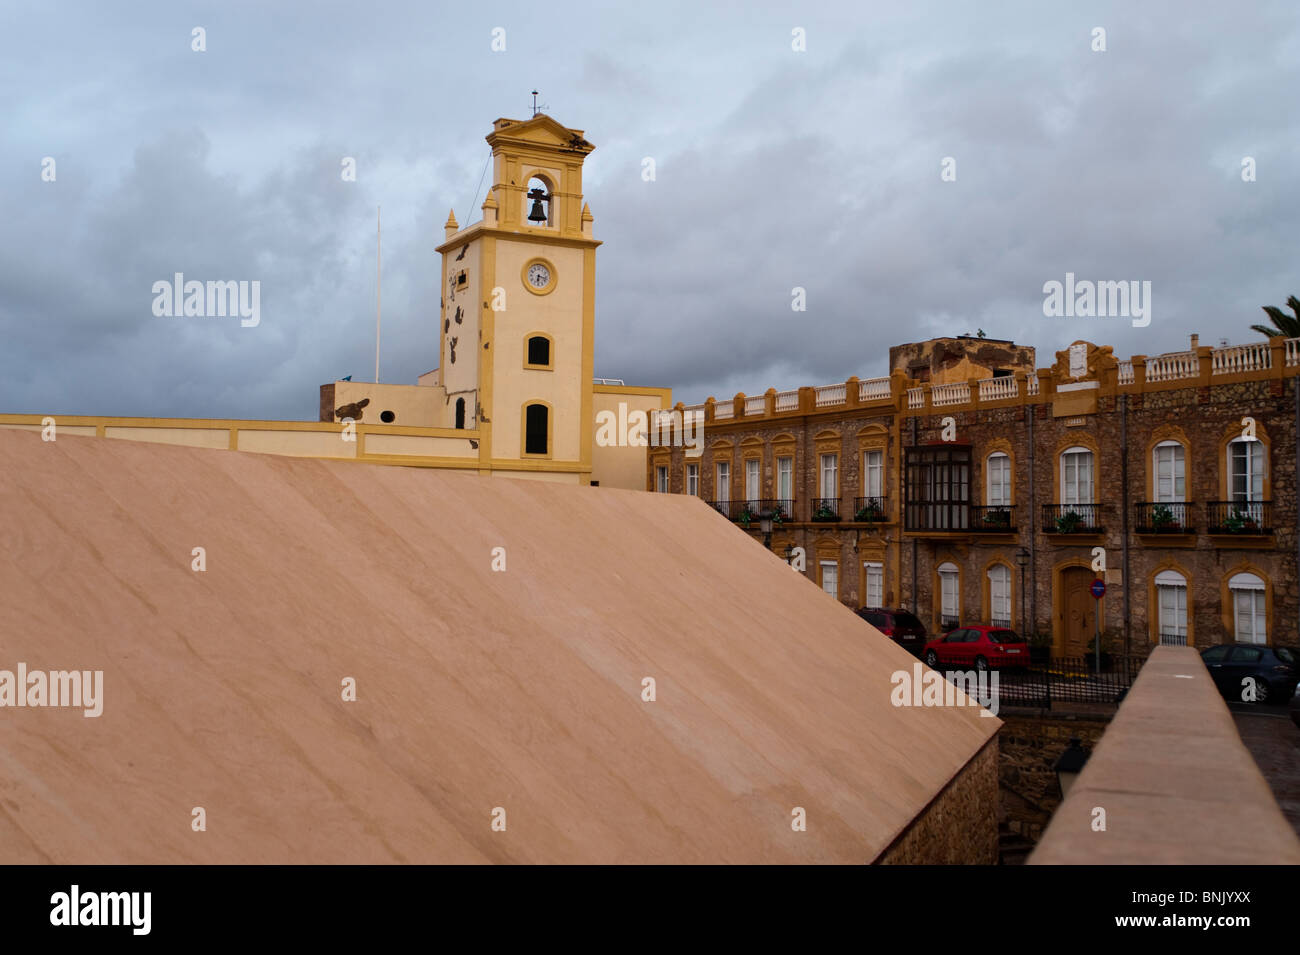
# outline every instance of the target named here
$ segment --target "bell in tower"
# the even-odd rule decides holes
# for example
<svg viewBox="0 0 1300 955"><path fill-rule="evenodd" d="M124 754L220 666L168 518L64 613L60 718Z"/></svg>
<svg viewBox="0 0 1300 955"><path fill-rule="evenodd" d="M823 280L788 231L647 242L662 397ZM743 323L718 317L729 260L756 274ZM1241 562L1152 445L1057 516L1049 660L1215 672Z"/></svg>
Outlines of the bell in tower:
<svg viewBox="0 0 1300 955"><path fill-rule="evenodd" d="M528 221L543 224L548 222L548 217L544 203L549 203L550 197L542 188L535 187L528 192L528 198L533 200L531 210L528 216Z"/></svg>

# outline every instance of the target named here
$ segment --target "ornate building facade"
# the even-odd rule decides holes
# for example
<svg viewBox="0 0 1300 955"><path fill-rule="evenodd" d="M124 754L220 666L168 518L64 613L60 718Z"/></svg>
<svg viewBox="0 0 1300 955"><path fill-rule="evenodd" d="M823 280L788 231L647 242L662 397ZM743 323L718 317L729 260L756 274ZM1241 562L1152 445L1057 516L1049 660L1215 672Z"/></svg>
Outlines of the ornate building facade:
<svg viewBox="0 0 1300 955"><path fill-rule="evenodd" d="M849 606L905 607L917 613L933 633L959 622L999 622L1051 643L1056 654L1082 655L1099 629L1104 649L1140 651L1160 643L1202 646L1229 640L1295 644L1297 631L1297 423L1300 419L1300 338L1217 348L1201 347L1194 336L1188 351L1119 361L1108 348L1077 341L1046 367L1035 368L1033 350L983 338L940 339L891 349L891 376L679 406L664 419L670 428L679 416L700 415L704 430L701 454L666 445L650 449L647 480L649 489L694 494L761 541L760 514L775 514L770 547ZM1098 578L1106 585L1102 599L1091 593Z"/></svg>

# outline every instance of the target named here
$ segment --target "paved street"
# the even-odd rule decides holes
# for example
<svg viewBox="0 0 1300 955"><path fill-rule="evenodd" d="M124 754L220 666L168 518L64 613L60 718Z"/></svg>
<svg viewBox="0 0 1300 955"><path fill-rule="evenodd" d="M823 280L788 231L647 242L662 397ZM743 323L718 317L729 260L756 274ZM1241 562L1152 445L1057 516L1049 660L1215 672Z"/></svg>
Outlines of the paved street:
<svg viewBox="0 0 1300 955"><path fill-rule="evenodd" d="M1284 813L1296 831L1300 836L1300 730L1290 719L1285 706L1259 706L1241 703L1230 703L1229 708L1232 712L1241 738L1254 757Z"/></svg>

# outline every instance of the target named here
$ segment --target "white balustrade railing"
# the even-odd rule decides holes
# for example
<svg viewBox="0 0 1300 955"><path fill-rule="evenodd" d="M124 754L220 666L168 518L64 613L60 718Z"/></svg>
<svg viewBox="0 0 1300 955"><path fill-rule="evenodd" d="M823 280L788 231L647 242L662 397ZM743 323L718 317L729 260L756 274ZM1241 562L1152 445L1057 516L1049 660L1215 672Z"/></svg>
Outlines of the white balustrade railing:
<svg viewBox="0 0 1300 955"><path fill-rule="evenodd" d="M1118 375L1117 382L1121 385L1133 384L1135 380L1135 376L1133 364L1131 360L1121 360L1118 364Z"/></svg>
<svg viewBox="0 0 1300 955"><path fill-rule="evenodd" d="M766 403L765 396L746 397L744 408L744 412L746 416L764 414L766 410Z"/></svg>
<svg viewBox="0 0 1300 955"><path fill-rule="evenodd" d="M730 418L734 417L734 400L718 401L715 404L714 418L719 419Z"/></svg>
<svg viewBox="0 0 1300 955"><path fill-rule="evenodd" d="M923 387L915 387L907 390L907 405L909 409L919 409L923 407L924 403Z"/></svg>
<svg viewBox="0 0 1300 955"><path fill-rule="evenodd" d="M1146 379L1149 383L1199 377L1199 365L1196 353L1191 351L1154 356L1147 360L1147 372Z"/></svg>
<svg viewBox="0 0 1300 955"><path fill-rule="evenodd" d="M1300 338L1290 338L1285 340L1285 365L1289 367L1300 364Z"/></svg>
<svg viewBox="0 0 1300 955"><path fill-rule="evenodd" d="M970 402L970 388L968 382L956 382L952 383L933 385L931 392L932 406L939 407L966 403Z"/></svg>
<svg viewBox="0 0 1300 955"><path fill-rule="evenodd" d="M1035 396L1039 394L1040 389L1038 376L1032 369L1027 378L1027 384L1026 393L1030 396Z"/></svg>
<svg viewBox="0 0 1300 955"><path fill-rule="evenodd" d="M1213 349L1212 354L1212 375L1228 374L1271 369L1271 349L1268 342L1259 342Z"/></svg>
<svg viewBox="0 0 1300 955"><path fill-rule="evenodd" d="M890 377L863 380L859 382L859 402L888 399L892 396Z"/></svg>
<svg viewBox="0 0 1300 955"><path fill-rule="evenodd" d="M833 385L817 386L815 390L816 394L816 407L822 407L838 405L846 403L846 387L844 383Z"/></svg>
<svg viewBox="0 0 1300 955"><path fill-rule="evenodd" d="M775 410L778 412L797 410L799 399L797 389L793 390L778 392L775 399Z"/></svg>
<svg viewBox="0 0 1300 955"><path fill-rule="evenodd" d="M979 397L981 401L998 400L1017 397L1018 393L1017 380L1011 376L993 377L979 381Z"/></svg>

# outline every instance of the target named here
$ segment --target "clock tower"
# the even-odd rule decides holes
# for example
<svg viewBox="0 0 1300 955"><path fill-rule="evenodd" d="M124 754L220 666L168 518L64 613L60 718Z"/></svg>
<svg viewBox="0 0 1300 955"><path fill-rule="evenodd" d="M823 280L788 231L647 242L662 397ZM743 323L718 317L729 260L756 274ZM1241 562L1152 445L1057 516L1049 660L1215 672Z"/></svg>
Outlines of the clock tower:
<svg viewBox="0 0 1300 955"><path fill-rule="evenodd" d="M582 163L594 147L581 134L540 113L527 120L497 119L487 140L492 149L493 183L481 207L482 219L461 229L452 214L447 220L445 241L438 247L442 262L439 379L447 406L445 418L459 427L479 430L480 471L500 474L543 471L573 474L584 484L590 479L592 454L595 250L599 244L592 236L592 215L582 200Z"/></svg>

